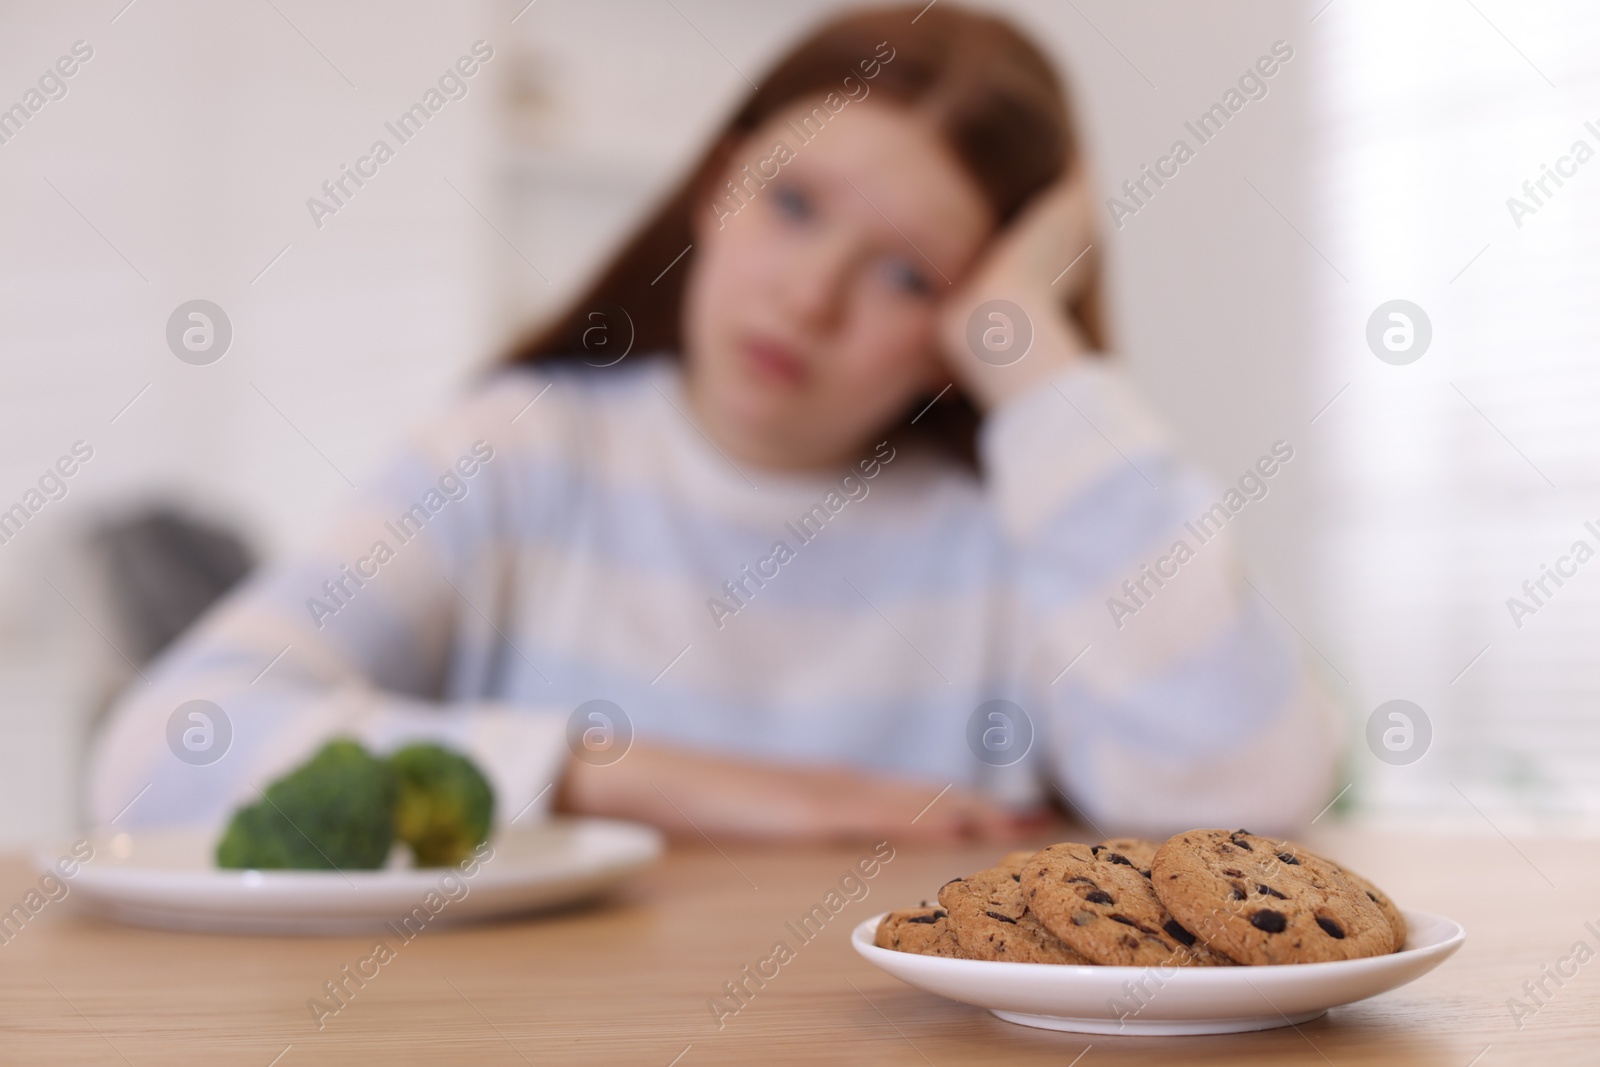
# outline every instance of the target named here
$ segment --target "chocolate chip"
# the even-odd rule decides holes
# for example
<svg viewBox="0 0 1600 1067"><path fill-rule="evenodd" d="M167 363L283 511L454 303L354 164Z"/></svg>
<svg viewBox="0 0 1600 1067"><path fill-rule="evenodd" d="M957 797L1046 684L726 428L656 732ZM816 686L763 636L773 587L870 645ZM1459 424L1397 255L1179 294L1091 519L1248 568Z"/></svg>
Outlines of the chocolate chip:
<svg viewBox="0 0 1600 1067"><path fill-rule="evenodd" d="M1114 904L1114 899L1109 894L1098 888L1091 891L1085 895L1084 899L1088 902L1100 904Z"/></svg>
<svg viewBox="0 0 1600 1067"><path fill-rule="evenodd" d="M1251 918L1252 925L1265 932L1272 933L1281 933L1287 928L1287 921L1284 915L1280 912L1268 909L1263 909L1257 911Z"/></svg>
<svg viewBox="0 0 1600 1067"><path fill-rule="evenodd" d="M1131 861L1121 854L1113 853L1109 853L1107 858L1110 863L1124 865L1132 867L1134 866Z"/></svg>
<svg viewBox="0 0 1600 1067"><path fill-rule="evenodd" d="M1142 933L1153 937L1158 936L1155 930L1135 920L1123 915L1118 914L1114 914L1109 917L1114 921L1127 926L1132 927L1138 930Z"/></svg>
<svg viewBox="0 0 1600 1067"><path fill-rule="evenodd" d="M910 917L906 921L909 923L932 924L945 917L947 912L940 910L931 915Z"/></svg>
<svg viewBox="0 0 1600 1067"><path fill-rule="evenodd" d="M1228 876L1236 878L1241 878L1245 876L1240 869L1229 867L1231 868L1224 868L1223 873Z"/></svg>
<svg viewBox="0 0 1600 1067"><path fill-rule="evenodd" d="M1258 884L1257 889L1261 894L1268 895L1280 899L1289 899L1286 895L1264 884Z"/></svg>
<svg viewBox="0 0 1600 1067"><path fill-rule="evenodd" d="M1079 876L1067 879L1068 884L1078 883L1092 885L1096 884L1089 878Z"/></svg>
<svg viewBox="0 0 1600 1067"><path fill-rule="evenodd" d="M1246 841L1242 839L1239 835L1246 833L1248 831L1236 831L1229 839L1234 845L1247 851L1253 851L1253 847Z"/></svg>
<svg viewBox="0 0 1600 1067"><path fill-rule="evenodd" d="M1344 939L1346 934L1342 927L1332 919L1319 916L1316 919L1317 924L1328 935L1337 939Z"/></svg>
<svg viewBox="0 0 1600 1067"><path fill-rule="evenodd" d="M1278 852L1276 858L1285 863L1291 865L1299 865L1299 861L1292 853L1282 852Z"/></svg>
<svg viewBox="0 0 1600 1067"><path fill-rule="evenodd" d="M1100 851L1106 846L1100 845L1096 845L1091 847L1091 854L1094 856L1098 856L1099 851Z"/></svg>
<svg viewBox="0 0 1600 1067"><path fill-rule="evenodd" d="M1192 946L1196 939L1194 935L1182 926L1174 919L1169 919L1163 925L1163 929L1176 940L1187 946Z"/></svg>
<svg viewBox="0 0 1600 1067"><path fill-rule="evenodd" d="M1242 828L1233 832L1233 836L1244 835L1248 836L1251 833L1247 830Z"/></svg>
<svg viewBox="0 0 1600 1067"><path fill-rule="evenodd" d="M1244 886L1239 882L1232 883L1231 896L1233 900L1243 900L1247 898L1247 892Z"/></svg>
<svg viewBox="0 0 1600 1067"><path fill-rule="evenodd" d="M1011 924L1016 924L1017 920L1004 914L993 911L986 911L985 914L989 917L995 920Z"/></svg>

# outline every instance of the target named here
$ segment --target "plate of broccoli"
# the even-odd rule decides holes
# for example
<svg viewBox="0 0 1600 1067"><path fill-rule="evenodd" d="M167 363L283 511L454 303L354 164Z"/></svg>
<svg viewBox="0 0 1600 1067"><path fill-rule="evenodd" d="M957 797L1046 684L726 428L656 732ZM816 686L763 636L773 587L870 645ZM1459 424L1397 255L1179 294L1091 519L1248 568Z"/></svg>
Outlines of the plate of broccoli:
<svg viewBox="0 0 1600 1067"><path fill-rule="evenodd" d="M661 834L647 826L607 819L562 818L494 831L495 799L491 783L468 757L432 743L411 744L381 758L350 739L336 739L235 811L223 832L177 829L94 835L94 862L84 864L73 881L89 904L114 918L139 925L245 933L349 933L474 921L566 904L598 894L658 859L663 849ZM46 849L35 860L48 865L58 852Z"/></svg>

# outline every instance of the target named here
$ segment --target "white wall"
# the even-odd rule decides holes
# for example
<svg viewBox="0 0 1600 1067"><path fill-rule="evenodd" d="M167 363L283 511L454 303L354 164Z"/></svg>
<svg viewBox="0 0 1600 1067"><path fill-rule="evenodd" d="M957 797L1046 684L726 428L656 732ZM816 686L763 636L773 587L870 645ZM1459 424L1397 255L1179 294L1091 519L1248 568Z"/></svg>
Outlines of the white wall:
<svg viewBox="0 0 1600 1067"><path fill-rule="evenodd" d="M239 5L192 2L134 4L6 6L0 31L0 99L9 104L78 39L94 49L62 99L46 104L0 152L0 339L6 383L0 399L0 499L9 505L76 439L95 448L64 500L46 506L0 553L0 650L5 662L0 729L0 838L65 830L70 820L76 742L87 710L127 668L45 581L106 627L74 538L98 512L150 496L176 497L233 522L264 551L279 549L348 489L337 469L356 481L383 454L399 426L435 406L485 354L493 304L489 245L500 240L445 181L482 206L494 206L495 62L319 230L312 223L305 200L384 132L381 125L415 100L478 38L507 39L480 5L278 3ZM235 327L232 348L220 362L204 367L182 363L166 348L165 322L177 304L198 296L221 304Z"/></svg>

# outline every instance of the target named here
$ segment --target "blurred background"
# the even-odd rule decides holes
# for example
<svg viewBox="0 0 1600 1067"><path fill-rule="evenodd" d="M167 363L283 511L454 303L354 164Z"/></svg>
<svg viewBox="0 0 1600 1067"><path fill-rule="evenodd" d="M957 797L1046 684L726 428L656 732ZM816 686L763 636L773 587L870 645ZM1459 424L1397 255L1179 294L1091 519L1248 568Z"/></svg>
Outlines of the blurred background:
<svg viewBox="0 0 1600 1067"><path fill-rule="evenodd" d="M389 452L399 434L471 384L519 334L578 284L687 163L769 60L809 23L842 4L820 0L492 0L318 4L305 0L98 0L1 8L0 131L0 512L22 504L26 520L0 521L0 846L69 831L77 823L84 739L110 698L193 610L256 563L287 549ZM1600 561L1558 564L1570 573L1535 605L1522 590L1582 542L1600 547L1600 159L1600 14L1578 0L1177 4L1101 0L977 3L1008 13L1056 54L1074 95L1102 200L1156 161L1278 41L1294 51L1268 85L1131 217L1100 216L1118 354L1197 464L1229 483L1280 439L1296 450L1268 497L1239 516L1256 591L1295 629L1347 709L1351 744L1341 816L1525 829L1600 825ZM494 52L465 86L332 214L314 217L306 202L342 173L479 40ZM169 316L196 298L222 307L233 329L226 356L205 366L179 361L166 343ZM1403 364L1380 359L1368 341L1369 318L1393 299L1415 303L1432 329ZM1368 741L1368 720L1390 700L1411 701L1412 744L1399 752Z"/></svg>

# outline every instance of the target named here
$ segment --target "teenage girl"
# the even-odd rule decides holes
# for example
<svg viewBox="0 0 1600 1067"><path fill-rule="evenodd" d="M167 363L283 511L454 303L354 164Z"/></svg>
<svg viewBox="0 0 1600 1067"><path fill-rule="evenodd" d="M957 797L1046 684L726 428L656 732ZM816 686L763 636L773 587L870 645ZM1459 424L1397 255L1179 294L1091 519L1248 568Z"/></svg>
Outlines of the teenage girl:
<svg viewBox="0 0 1600 1067"><path fill-rule="evenodd" d="M1085 161L1058 79L1042 52L1004 21L944 3L847 14L823 25L765 74L685 178L553 323L362 487L315 545L264 570L210 613L126 694L94 750L91 813L126 825L223 820L332 735L355 736L380 751L416 737L434 737L475 757L495 783L501 821L554 810L637 818L685 834L782 838L1002 839L1028 830L1027 816L1052 802L1107 832L1209 825L1283 829L1312 817L1333 793L1334 721L1295 644L1245 584L1226 528L1155 582L1145 572L1219 496L1174 458L1157 424L1108 359ZM218 760L182 748L195 699L222 709L226 751Z"/></svg>

